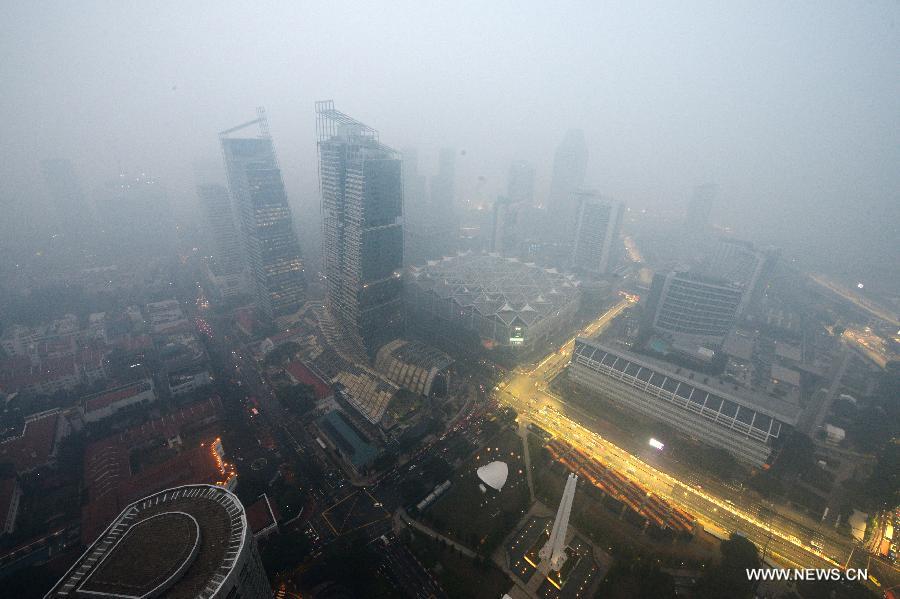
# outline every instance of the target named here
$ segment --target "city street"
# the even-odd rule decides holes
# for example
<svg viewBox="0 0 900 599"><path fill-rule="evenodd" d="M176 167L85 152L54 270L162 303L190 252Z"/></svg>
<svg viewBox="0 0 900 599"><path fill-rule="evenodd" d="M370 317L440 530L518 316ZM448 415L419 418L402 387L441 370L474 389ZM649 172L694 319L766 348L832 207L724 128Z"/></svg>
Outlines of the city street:
<svg viewBox="0 0 900 599"><path fill-rule="evenodd" d="M789 567L842 567L850 554L852 544L850 540L843 541L835 534L822 535L813 539L809 527L802 523L787 521L784 516L760 518L760 514L773 514L771 507L760 504L738 494L726 495L696 483L697 477L687 481L677 478L676 473L660 470L593 431L596 419L547 391L547 382L562 370L569 359L574 346L574 337L558 351L551 354L530 371L515 371L500 387L498 399L517 410L519 417L530 421L617 469L667 500L694 515L705 528L720 536L738 532L753 541L767 558ZM597 334L630 305L631 300L627 298L612 307L582 330L581 335L588 336ZM812 547L814 541L820 548Z"/></svg>

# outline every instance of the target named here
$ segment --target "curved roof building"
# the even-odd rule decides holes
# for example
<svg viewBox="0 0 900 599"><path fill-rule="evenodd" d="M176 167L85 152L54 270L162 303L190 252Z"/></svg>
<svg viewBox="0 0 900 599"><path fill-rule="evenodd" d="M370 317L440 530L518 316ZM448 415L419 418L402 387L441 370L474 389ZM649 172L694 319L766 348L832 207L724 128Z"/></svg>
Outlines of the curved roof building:
<svg viewBox="0 0 900 599"><path fill-rule="evenodd" d="M480 480L495 490L500 491L507 481L508 475L508 466L505 462L499 461L494 461L477 469L476 473Z"/></svg>
<svg viewBox="0 0 900 599"><path fill-rule="evenodd" d="M217 599L227 597L258 598L271 597L271 591L242 505L235 495L223 487L212 485L188 485L158 492L128 505L85 552L45 597L50 598L84 598L131 599L160 597Z"/></svg>
<svg viewBox="0 0 900 599"><path fill-rule="evenodd" d="M409 307L416 316L422 319L437 319L451 326L461 326L479 335L485 344L530 349L568 324L577 310L580 297L580 282L572 275L491 253L466 253L410 268L406 291Z"/></svg>

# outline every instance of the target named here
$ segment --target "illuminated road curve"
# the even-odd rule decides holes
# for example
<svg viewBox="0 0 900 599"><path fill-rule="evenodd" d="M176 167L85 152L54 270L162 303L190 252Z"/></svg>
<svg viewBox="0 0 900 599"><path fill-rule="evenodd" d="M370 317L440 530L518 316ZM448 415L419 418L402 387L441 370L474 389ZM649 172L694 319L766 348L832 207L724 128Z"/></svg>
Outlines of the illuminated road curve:
<svg viewBox="0 0 900 599"><path fill-rule="evenodd" d="M567 416L554 406L565 407L568 412L574 411L558 398L547 391L546 382L566 366L574 346L574 338L548 356L531 371L516 371L503 384L498 400L513 407L522 417L534 423L645 486L651 491L692 514L707 528L729 533L738 531L756 544L773 561L792 567L841 567L850 550L850 543L838 543L833 539L824 540L820 550L809 545L810 539L800 538L805 526L775 525L761 521L756 517L760 506L744 499L745 505L738 505L714 495L707 489L700 489L653 467ZM634 298L626 298L589 324L580 334L585 336L596 335L633 302Z"/></svg>

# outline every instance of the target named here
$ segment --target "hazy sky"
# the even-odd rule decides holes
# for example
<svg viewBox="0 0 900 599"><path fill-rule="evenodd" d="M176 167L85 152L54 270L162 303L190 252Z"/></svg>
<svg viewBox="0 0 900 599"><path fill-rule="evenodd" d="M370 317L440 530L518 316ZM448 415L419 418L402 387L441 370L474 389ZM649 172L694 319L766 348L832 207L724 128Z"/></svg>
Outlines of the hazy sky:
<svg viewBox="0 0 900 599"><path fill-rule="evenodd" d="M253 117L255 105L266 106L292 203L303 207L317 204L313 102L332 97L339 109L378 129L385 144L420 147L426 173L433 171L436 149L445 145L467 150L459 167L461 192L491 199L504 188L509 162L522 158L536 163L540 195L548 191L553 152L568 127L584 128L591 153L587 179L599 189L636 207L667 207L680 211L693 185L714 180L721 192L714 216L765 243L795 233L798 247L827 242L839 254L865 256L859 244L897 257L900 196L900 4L893 2L604 3L596 2L281 2L5 2L0 24L0 201L19 208L39 202L44 193L37 162L46 157L71 157L88 191L121 170L149 170L164 180L175 202L195 204L191 165L196 159L220 160L216 132Z"/></svg>

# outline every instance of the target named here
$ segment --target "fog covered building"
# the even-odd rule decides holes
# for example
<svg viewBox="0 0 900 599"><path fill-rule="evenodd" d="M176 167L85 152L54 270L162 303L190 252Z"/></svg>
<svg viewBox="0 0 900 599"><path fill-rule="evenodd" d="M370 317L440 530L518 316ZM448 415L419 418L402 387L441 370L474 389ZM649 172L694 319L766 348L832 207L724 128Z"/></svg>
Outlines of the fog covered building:
<svg viewBox="0 0 900 599"><path fill-rule="evenodd" d="M112 598L157 597L216 599L261 599L271 597L272 593L243 505L234 494L221 486L209 485L187 485L158 492L128 505L109 525L47 594L46 598L108 597Z"/></svg>
<svg viewBox="0 0 900 599"><path fill-rule="evenodd" d="M778 257L778 252L774 247L763 250L756 249L752 243L737 239L721 238L706 256L699 270L708 277L725 280L741 287L743 294L738 313L742 315L760 294L765 286Z"/></svg>
<svg viewBox="0 0 900 599"><path fill-rule="evenodd" d="M316 103L320 182L323 224L323 248L326 283L326 303L341 332L355 349L371 360L379 347L400 336L402 322L401 273L403 258L403 190L400 158L395 151L379 142L377 131L334 109L332 101Z"/></svg>
<svg viewBox="0 0 900 599"><path fill-rule="evenodd" d="M240 234L260 309L270 317L293 311L304 301L305 285L300 247L294 227L282 177L263 109L258 109L258 118L220 133L230 191L240 224ZM255 126L260 129L257 137L232 137L236 133Z"/></svg>
<svg viewBox="0 0 900 599"><path fill-rule="evenodd" d="M645 326L651 327L653 331L667 335L677 344L720 345L735 324L744 296L742 286L724 280L710 278L696 273L684 272L671 272L654 276L645 310Z"/></svg>
<svg viewBox="0 0 900 599"><path fill-rule="evenodd" d="M690 436L727 451L740 460L758 466L766 462L774 444L788 428L796 425L800 410L798 404L764 395L727 390L710 377L646 357L641 356L588 339L578 337L568 373L575 383L626 409L660 421Z"/></svg>
<svg viewBox="0 0 900 599"><path fill-rule="evenodd" d="M406 290L408 307L411 317L417 324L455 330L461 328L478 336L486 347L509 347L527 351L539 347L553 335L569 326L578 308L580 299L580 282L571 275L490 253L469 253L428 262L425 266L409 268Z"/></svg>
<svg viewBox="0 0 900 599"><path fill-rule="evenodd" d="M599 193L588 191L575 192L578 209L573 256L573 262L576 269L595 275L606 275L615 267L620 251L621 242L619 238L624 210L624 204L604 198Z"/></svg>

